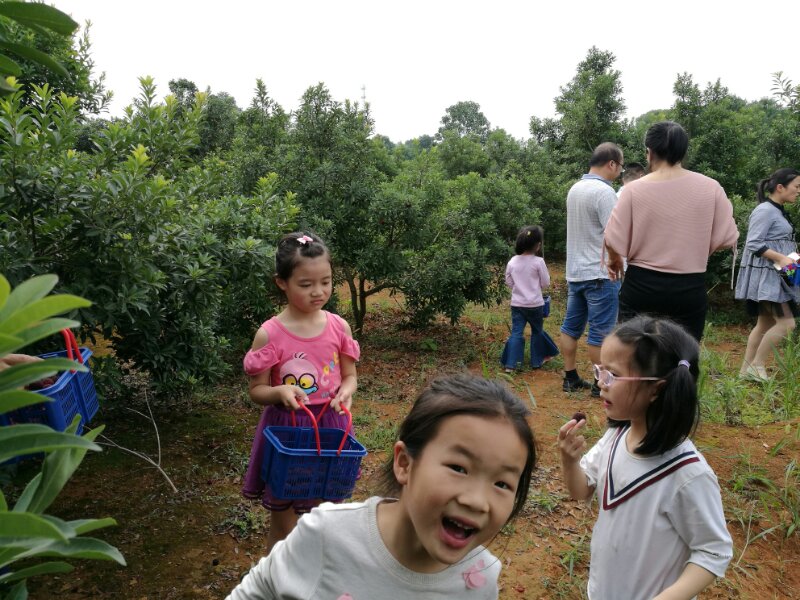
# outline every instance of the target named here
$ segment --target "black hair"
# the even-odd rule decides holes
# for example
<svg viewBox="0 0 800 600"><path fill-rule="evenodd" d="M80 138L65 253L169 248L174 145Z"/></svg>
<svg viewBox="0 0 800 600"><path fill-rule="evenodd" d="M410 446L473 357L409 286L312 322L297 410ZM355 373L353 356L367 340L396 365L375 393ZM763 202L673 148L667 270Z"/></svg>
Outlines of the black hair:
<svg viewBox="0 0 800 600"><path fill-rule="evenodd" d="M623 183L633 180L637 179L643 176L645 172L645 168L642 164L635 162L630 162L625 164L625 170L622 176Z"/></svg>
<svg viewBox="0 0 800 600"><path fill-rule="evenodd" d="M699 375L699 346L697 341L681 327L672 321L644 316L638 316L619 325L611 334L624 344L632 347L632 367L643 377L659 377L657 396L648 407L646 414L647 433L636 450L636 454L649 455L661 454L677 446L693 432L699 420L699 403L697 391L697 379ZM619 426L626 423L610 421L610 426ZM689 362L687 368L681 361Z"/></svg>
<svg viewBox="0 0 800 600"><path fill-rule="evenodd" d="M669 165L674 165L683 160L687 153L689 141L688 135L681 125L672 121L663 121L654 124L648 128L645 138L645 146L658 158L666 161Z"/></svg>
<svg viewBox="0 0 800 600"><path fill-rule="evenodd" d="M515 245L515 253L518 255L534 250L536 255L541 256L541 245L543 238L543 229L539 226L525 226L518 232Z"/></svg>
<svg viewBox="0 0 800 600"><path fill-rule="evenodd" d="M590 168L603 165L610 161L615 161L621 164L623 157L623 153L619 146L611 142L603 142L596 147L593 152L589 164Z"/></svg>
<svg viewBox="0 0 800 600"><path fill-rule="evenodd" d="M769 194L774 193L779 185L788 186L795 178L800 177L800 171L793 168L781 168L774 172L771 176L760 181L757 187L757 197L759 203L767 201Z"/></svg>
<svg viewBox="0 0 800 600"><path fill-rule="evenodd" d="M315 234L307 232L295 232L284 235L278 242L275 257L275 277L287 281L291 276L295 267L301 258L314 258L325 255L331 262L330 253L324 242Z"/></svg>
<svg viewBox="0 0 800 600"><path fill-rule="evenodd" d="M465 415L508 420L516 431L527 450L527 460L517 487L513 508L508 520L512 520L522 509L526 501L536 459L536 446L533 433L527 419L531 414L524 403L500 382L492 381L466 373L440 377L432 381L421 393L400 426L397 438L405 444L406 450L413 459L420 457L428 443L435 438L442 423L450 417ZM397 496L401 490L394 474L393 457L391 453L380 474L380 490L383 496Z"/></svg>

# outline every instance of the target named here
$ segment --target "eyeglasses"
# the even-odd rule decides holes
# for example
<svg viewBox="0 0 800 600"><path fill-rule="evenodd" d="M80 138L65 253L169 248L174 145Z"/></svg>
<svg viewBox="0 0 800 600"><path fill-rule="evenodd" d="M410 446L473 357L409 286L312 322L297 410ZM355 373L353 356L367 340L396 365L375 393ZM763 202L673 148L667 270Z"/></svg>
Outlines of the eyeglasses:
<svg viewBox="0 0 800 600"><path fill-rule="evenodd" d="M630 377L616 376L599 365L594 364L593 367L593 371L595 379L606 388L610 388L616 380L644 380L657 381L662 378L656 377Z"/></svg>

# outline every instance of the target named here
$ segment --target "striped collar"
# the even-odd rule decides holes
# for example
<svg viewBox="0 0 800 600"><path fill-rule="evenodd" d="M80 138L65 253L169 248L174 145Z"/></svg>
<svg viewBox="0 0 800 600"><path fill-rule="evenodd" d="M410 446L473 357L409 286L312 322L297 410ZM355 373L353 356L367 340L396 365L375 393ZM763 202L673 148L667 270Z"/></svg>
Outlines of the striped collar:
<svg viewBox="0 0 800 600"><path fill-rule="evenodd" d="M620 427L612 441L605 476L605 482L602 499L602 509L610 510L623 503L651 485L664 478L686 465L700 461L696 451L692 450L682 453L665 461L658 466L637 478L620 490L615 490L613 479L612 467L617 450L630 426Z"/></svg>

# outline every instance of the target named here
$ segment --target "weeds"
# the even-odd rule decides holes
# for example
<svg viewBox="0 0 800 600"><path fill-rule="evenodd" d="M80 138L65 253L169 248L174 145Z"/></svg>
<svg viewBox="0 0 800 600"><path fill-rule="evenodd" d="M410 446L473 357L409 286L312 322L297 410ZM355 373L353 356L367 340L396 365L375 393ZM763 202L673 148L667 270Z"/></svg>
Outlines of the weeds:
<svg viewBox="0 0 800 600"><path fill-rule="evenodd" d="M228 532L239 540L246 539L253 535L265 535L268 528L268 511L259 505L245 501L241 501L237 504L229 507L225 509L226 516L216 529L216 533L224 533Z"/></svg>

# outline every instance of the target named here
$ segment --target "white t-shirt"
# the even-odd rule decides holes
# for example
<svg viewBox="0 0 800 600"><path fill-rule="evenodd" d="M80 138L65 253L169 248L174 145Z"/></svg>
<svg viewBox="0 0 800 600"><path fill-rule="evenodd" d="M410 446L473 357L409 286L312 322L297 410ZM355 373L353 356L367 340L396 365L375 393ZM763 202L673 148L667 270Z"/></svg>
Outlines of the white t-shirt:
<svg viewBox="0 0 800 600"><path fill-rule="evenodd" d="M269 555L261 559L229 596L228 600L304 600L308 599L327 600L407 600L464 598L479 600L495 600L498 596L497 580L502 565L490 552L481 546L472 551L464 560L438 573L430 574L417 573L406 568L393 557L383 542L377 526L377 505L385 499L373 497L365 502L342 504L325 503L303 516L296 527L286 539L276 544Z"/></svg>
<svg viewBox="0 0 800 600"><path fill-rule="evenodd" d="M689 561L703 568L722 578L732 555L732 541L726 526L717 479L713 471L691 441L687 440L662 455L642 456L628 452L626 442L629 426L609 429L580 461L590 486L595 486L599 504L599 512L592 536L588 596L594 600L624 599L629 600L650 600L677 580Z"/></svg>

